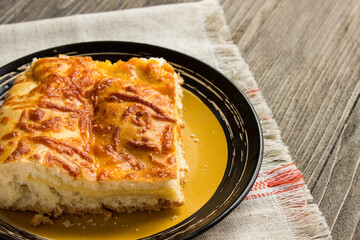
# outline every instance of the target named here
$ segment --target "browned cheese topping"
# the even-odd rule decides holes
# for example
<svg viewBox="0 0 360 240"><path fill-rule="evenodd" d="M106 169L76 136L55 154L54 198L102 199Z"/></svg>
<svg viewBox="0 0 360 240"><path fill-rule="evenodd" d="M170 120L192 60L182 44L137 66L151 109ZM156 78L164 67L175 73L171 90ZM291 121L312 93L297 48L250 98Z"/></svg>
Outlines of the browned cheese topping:
<svg viewBox="0 0 360 240"><path fill-rule="evenodd" d="M179 115L176 105L176 86L174 69L167 63L160 64L155 60L133 58L126 62L119 61L115 63L94 61L89 57L65 57L58 58L45 58L38 60L26 71L25 76L16 80L5 101L0 116L0 126L7 130L0 137L0 165L18 161L37 161L47 167L58 167L73 178L84 178L95 181L130 179L140 181L159 181L176 178L178 165L177 155L180 130L178 121ZM29 91L23 90L29 85Z"/></svg>

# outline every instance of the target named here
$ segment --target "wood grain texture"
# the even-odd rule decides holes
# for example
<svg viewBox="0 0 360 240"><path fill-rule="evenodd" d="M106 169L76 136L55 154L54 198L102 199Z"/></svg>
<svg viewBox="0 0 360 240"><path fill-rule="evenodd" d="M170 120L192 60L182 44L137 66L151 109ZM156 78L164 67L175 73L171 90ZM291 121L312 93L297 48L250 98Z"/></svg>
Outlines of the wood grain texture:
<svg viewBox="0 0 360 240"><path fill-rule="evenodd" d="M359 181L360 143L360 27L360 0L315 0L244 0L240 1L220 0L224 10L231 32L231 39L238 47L252 70L282 132L282 137L298 167L302 171L314 198L314 202L318 203L331 229L333 239L360 239L359 221L360 217L360 185ZM102 1L71 0L51 1L34 0L4 1L0 2L0 24L13 23L64 16L83 13L99 12L188 1L177 0L131 1L106 0Z"/></svg>
<svg viewBox="0 0 360 240"><path fill-rule="evenodd" d="M360 158L359 149L359 111L358 102L360 91L360 51L359 47L360 27L360 1L315 1L267 1L247 1L239 3L238 11L232 10L227 17L232 33L232 40L237 44L255 76L282 132L282 137L298 167L302 172L314 197L329 224L334 239L360 239L358 227L360 218L359 183L358 167ZM222 5L225 9L234 3L225 0Z"/></svg>

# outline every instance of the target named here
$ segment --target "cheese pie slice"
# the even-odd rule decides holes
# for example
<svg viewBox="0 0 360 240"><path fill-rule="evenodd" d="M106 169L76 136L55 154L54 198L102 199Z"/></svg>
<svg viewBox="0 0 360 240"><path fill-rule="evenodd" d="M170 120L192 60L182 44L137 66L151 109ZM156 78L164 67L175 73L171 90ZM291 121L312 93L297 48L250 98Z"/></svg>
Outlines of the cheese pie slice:
<svg viewBox="0 0 360 240"><path fill-rule="evenodd" d="M182 123L180 118L182 105L181 78L165 60L156 58L151 59L133 58L126 62L120 60L113 64L109 61L95 61L88 57L76 57L60 56L56 58L46 58L35 60L25 72L19 75L6 98L0 112L0 209L31 210L41 213L56 213L60 212L79 213L102 213L107 209L123 212L142 210L156 210L181 206L184 202L182 186L188 166L182 156L180 127Z"/></svg>

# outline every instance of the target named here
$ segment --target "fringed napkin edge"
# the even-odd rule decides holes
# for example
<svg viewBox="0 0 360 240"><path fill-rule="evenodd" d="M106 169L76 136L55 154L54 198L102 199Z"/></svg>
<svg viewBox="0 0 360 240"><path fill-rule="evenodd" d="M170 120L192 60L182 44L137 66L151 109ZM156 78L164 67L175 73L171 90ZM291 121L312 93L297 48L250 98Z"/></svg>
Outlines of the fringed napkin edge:
<svg viewBox="0 0 360 240"><path fill-rule="evenodd" d="M262 128L264 140L264 159L259 177L271 190L271 194L277 203L280 211L284 214L286 221L294 239L331 239L331 234L325 220L316 204L311 204L312 197L303 178L301 173L294 164L287 148L282 141L279 128L272 116L271 110L268 106L248 66L242 57L237 46L228 40L231 35L224 16L223 10L216 0L200 2L201 6L202 18L205 28L204 30L209 40L217 66L221 72L235 83L245 94L252 104L258 115Z"/></svg>

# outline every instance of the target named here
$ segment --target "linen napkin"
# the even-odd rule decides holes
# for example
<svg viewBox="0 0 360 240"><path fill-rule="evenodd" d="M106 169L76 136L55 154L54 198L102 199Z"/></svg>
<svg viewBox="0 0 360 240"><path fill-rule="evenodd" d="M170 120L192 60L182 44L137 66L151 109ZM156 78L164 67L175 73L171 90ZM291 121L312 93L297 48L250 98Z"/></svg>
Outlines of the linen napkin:
<svg viewBox="0 0 360 240"><path fill-rule="evenodd" d="M88 14L16 24L0 25L0 66L33 52L60 45L85 41L108 40L132 41L153 44L177 50L206 62L223 73L243 90L254 106L261 122L264 136L264 158L262 168L254 187L244 201L226 218L209 230L196 238L199 239L331 239L330 233L325 221L315 204L308 204L311 197L301 174L292 161L286 147L281 140L280 132L248 66L242 58L238 48L228 40L230 35L221 6L214 0L193 3L177 4L102 13Z"/></svg>

